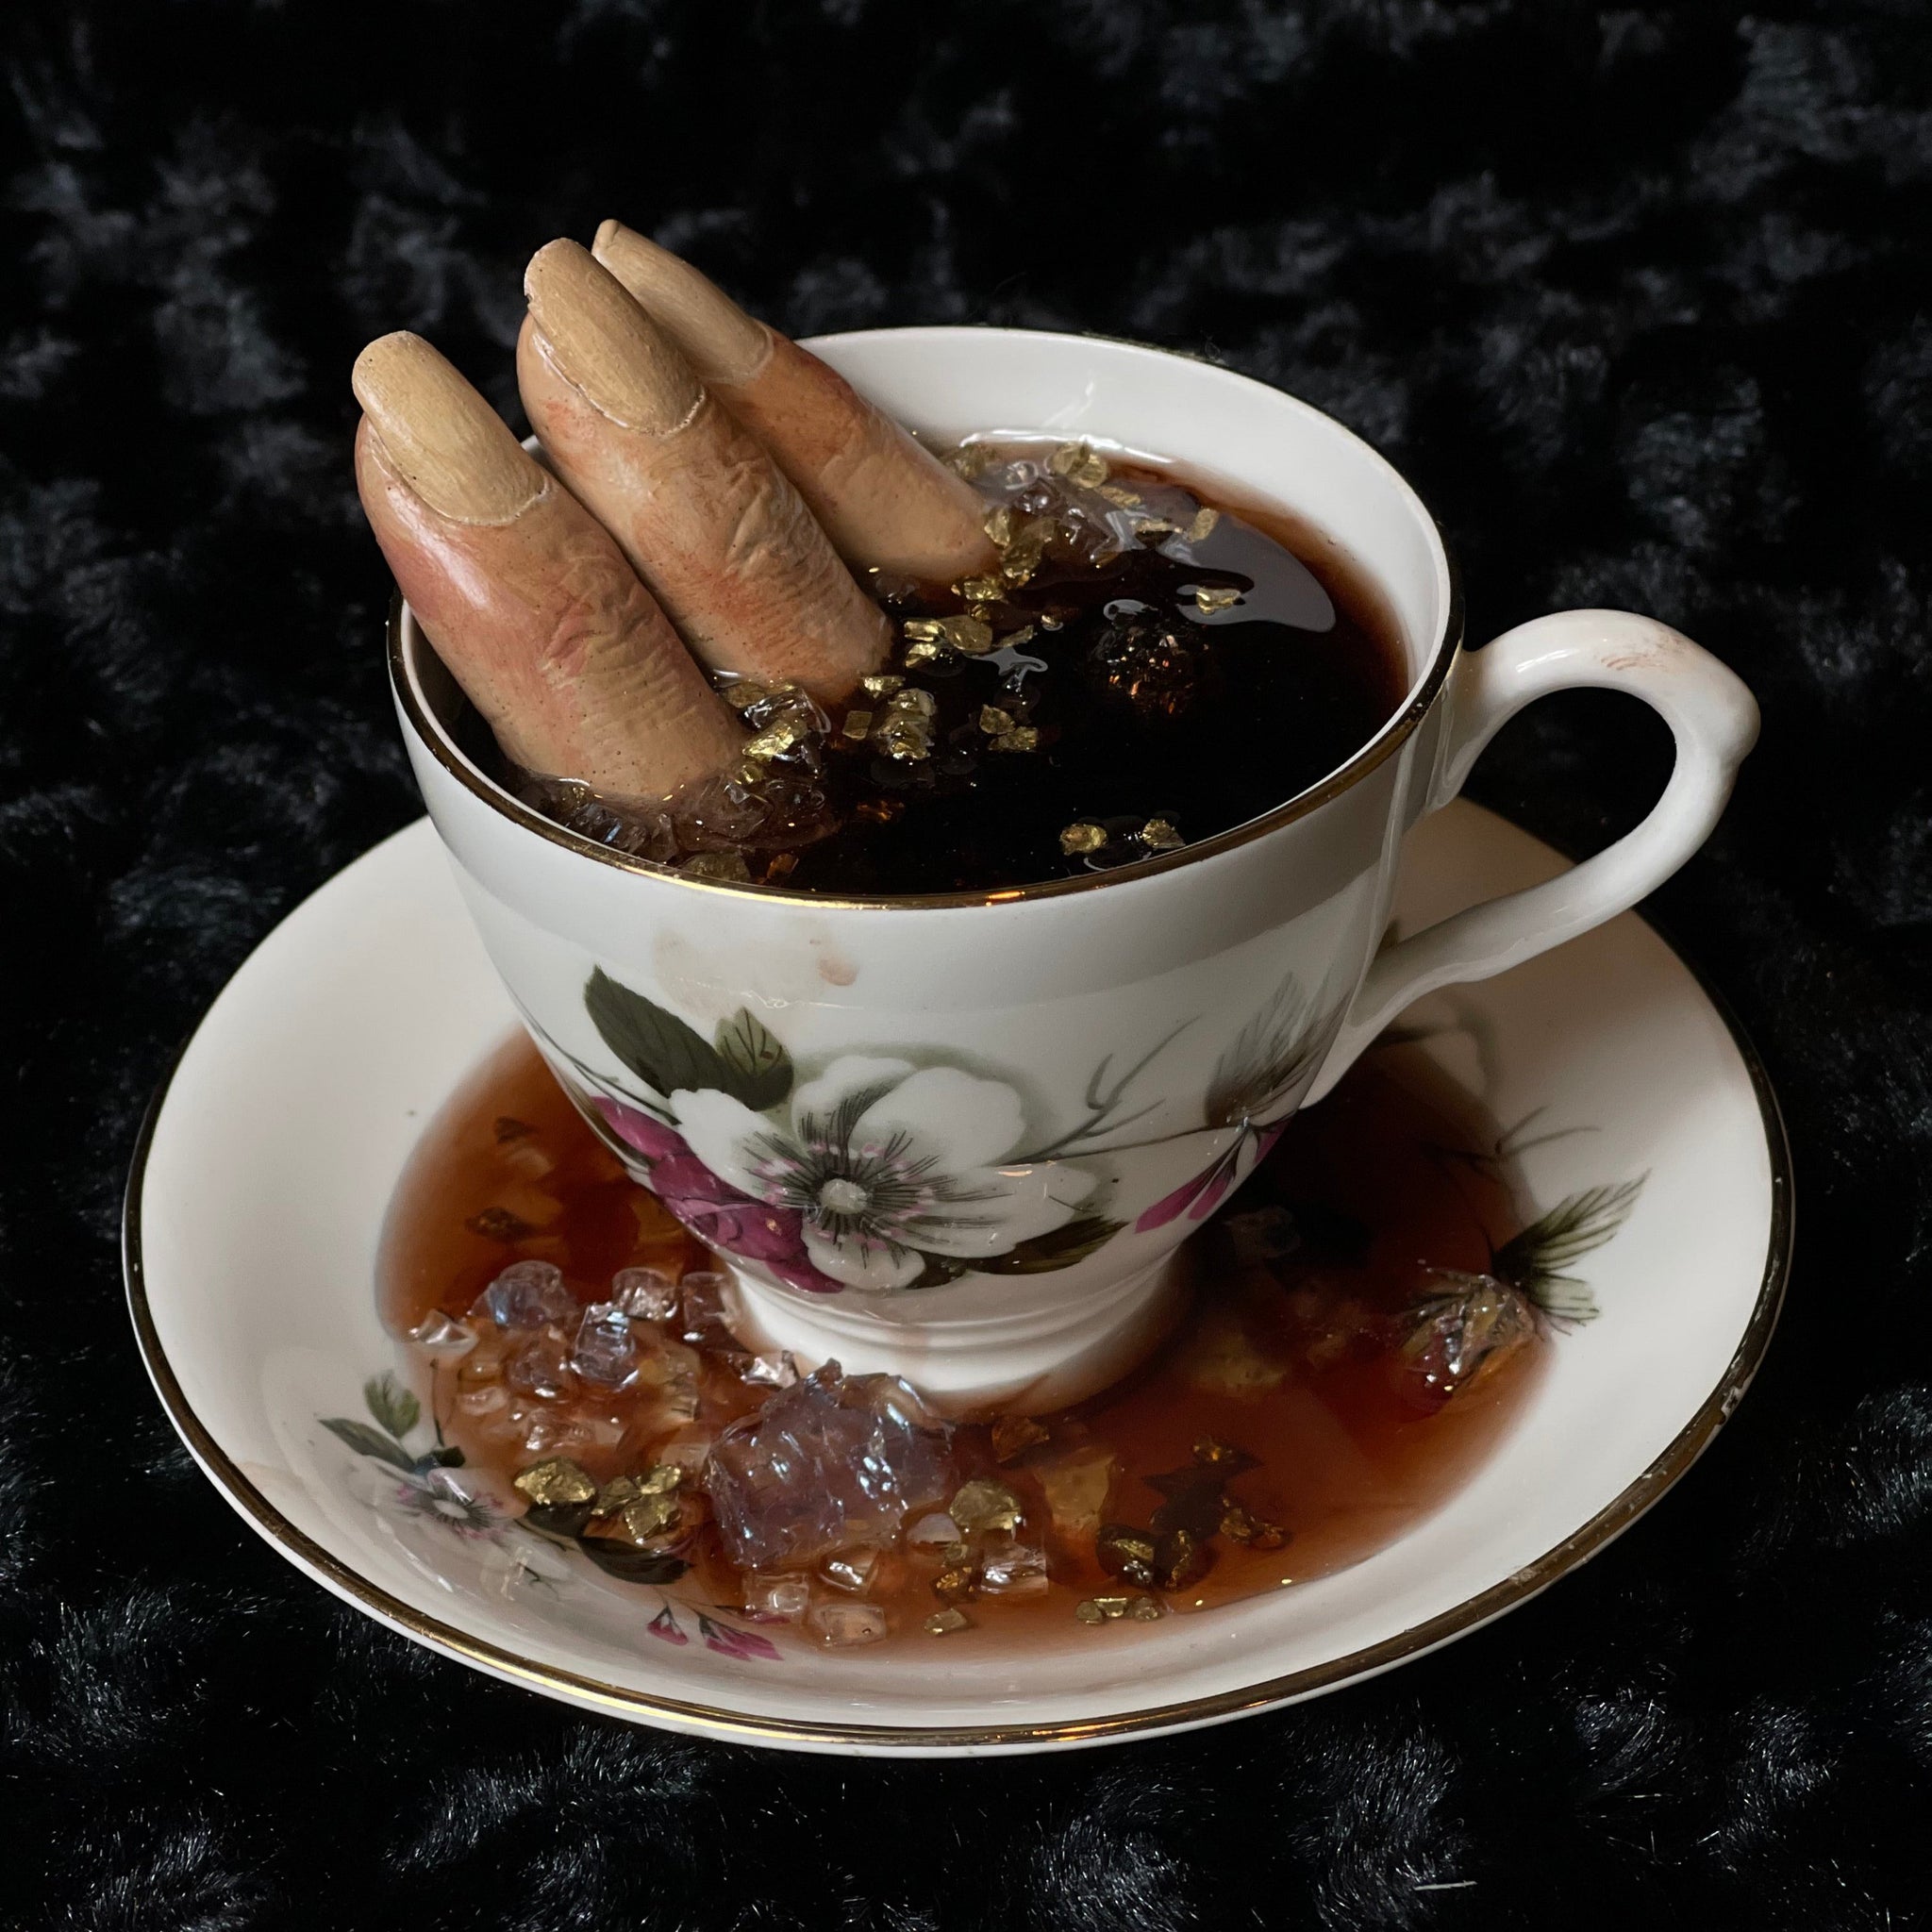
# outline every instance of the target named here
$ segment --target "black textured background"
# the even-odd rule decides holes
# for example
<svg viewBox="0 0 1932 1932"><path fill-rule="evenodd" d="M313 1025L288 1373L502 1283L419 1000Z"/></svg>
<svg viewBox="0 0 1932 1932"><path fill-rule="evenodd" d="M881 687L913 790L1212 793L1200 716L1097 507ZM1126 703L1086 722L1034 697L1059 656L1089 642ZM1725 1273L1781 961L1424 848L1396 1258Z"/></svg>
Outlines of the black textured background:
<svg viewBox="0 0 1932 1932"><path fill-rule="evenodd" d="M0 1913L27 1927L988 1927L1907 1926L1922 1909L1932 1763L1932 1391L1927 1384L1927 953L1932 907L1927 480L1932 480L1932 101L1924 4L1587 7L1544 0L1082 0L260 4L14 0L0 25L11 94L0 163L0 824L8 998L0 1207ZM1784 1093L1798 1157L1803 1247L1782 1336L1741 1414L1678 1493L1587 1571L1488 1631L1391 1676L1275 1717L1092 1756L934 1766L758 1756L593 1721L440 1662L335 1603L253 1539L189 1464L142 1380L121 1306L115 1217L137 1118L172 1048L250 947L305 893L417 809L381 681L382 570L349 488L349 360L365 338L401 325L426 332L507 406L523 259L612 211L658 233L791 331L939 319L1091 327L1203 350L1325 405L1407 467L1460 547L1477 637L1561 603L1629 604L1678 624L1741 669L1765 702L1766 737L1718 839L1660 897L1660 915L1741 1010ZM1576 850L1634 819L1662 775L1660 733L1624 701L1568 699L1511 727L1474 791Z"/></svg>

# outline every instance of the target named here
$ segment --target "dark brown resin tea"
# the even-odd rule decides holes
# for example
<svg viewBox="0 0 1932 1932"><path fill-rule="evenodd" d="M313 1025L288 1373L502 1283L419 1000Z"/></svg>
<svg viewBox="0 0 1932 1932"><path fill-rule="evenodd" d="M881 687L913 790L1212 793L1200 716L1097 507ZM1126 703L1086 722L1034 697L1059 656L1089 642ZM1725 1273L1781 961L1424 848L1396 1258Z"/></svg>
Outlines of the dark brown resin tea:
<svg viewBox="0 0 1932 1932"><path fill-rule="evenodd" d="M519 1531L571 1549L637 1593L640 1626L669 1614L665 1595L836 1645L881 1641L1000 1642L1115 1621L1183 1613L1303 1582L1362 1559L1443 1503L1498 1444L1536 1384L1547 1331L1524 1292L1491 1272L1522 1221L1491 1157L1495 1128L1433 1076L1366 1063L1287 1132L1225 1215L1191 1242L1192 1306L1147 1368L1077 1407L1054 1415L947 1424L890 1377L801 1376L790 1357L754 1354L723 1326L717 1265L616 1162L521 1039L482 1068L427 1131L391 1205L378 1292L456 1479L520 1510Z"/></svg>
<svg viewBox="0 0 1932 1932"><path fill-rule="evenodd" d="M894 660L844 706L828 713L799 691L725 679L721 687L753 732L741 768L664 806L596 797L581 786L505 769L481 741L472 748L538 808L587 836L699 874L831 894L888 895L993 890L1107 869L1193 843L1263 815L1344 764L1396 711L1407 681L1396 626L1380 594L1331 541L1276 513L1217 507L1178 477L1105 458L1084 444L971 444L953 458L983 492L999 569L951 586L872 577L871 590L897 625Z"/></svg>

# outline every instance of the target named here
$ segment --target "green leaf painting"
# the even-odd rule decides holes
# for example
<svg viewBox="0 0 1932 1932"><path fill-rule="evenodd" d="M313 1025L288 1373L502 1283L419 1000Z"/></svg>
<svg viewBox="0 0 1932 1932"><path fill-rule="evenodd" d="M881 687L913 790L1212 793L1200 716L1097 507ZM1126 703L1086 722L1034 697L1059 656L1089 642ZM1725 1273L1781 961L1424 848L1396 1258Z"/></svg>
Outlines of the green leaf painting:
<svg viewBox="0 0 1932 1932"><path fill-rule="evenodd" d="M1566 1326L1594 1319L1600 1310L1586 1282L1566 1272L1574 1262L1609 1241L1628 1217L1648 1175L1593 1188L1567 1196L1496 1251L1491 1269L1496 1277L1522 1291L1556 1324Z"/></svg>
<svg viewBox="0 0 1932 1932"><path fill-rule="evenodd" d="M726 1087L729 1071L720 1055L689 1024L642 995L610 978L600 968L593 970L585 991L585 1008L604 1041L625 1067L658 1093L667 1097L675 1091Z"/></svg>
<svg viewBox="0 0 1932 1932"><path fill-rule="evenodd" d="M1060 1227L1020 1243L1005 1254L977 1259L972 1264L980 1273L998 1274L1020 1274L1047 1272L1070 1267L1091 1256L1120 1231L1124 1224L1097 1216L1087 1216L1074 1219Z"/></svg>
<svg viewBox="0 0 1932 1932"><path fill-rule="evenodd" d="M783 1046L748 1009L742 1009L719 1027L716 1046L708 1042L687 1023L641 993L609 977L601 968L593 970L584 992L586 1010L608 1047L625 1066L657 1093L665 1097L680 1090L720 1089L758 1112L783 1100L791 1088L792 1065Z"/></svg>
<svg viewBox="0 0 1932 1932"><path fill-rule="evenodd" d="M386 1371L365 1383L363 1391L365 1404L376 1423L398 1440L408 1435L420 1420L421 1407L417 1397L400 1385L392 1372Z"/></svg>
<svg viewBox="0 0 1932 1932"><path fill-rule="evenodd" d="M716 1035L716 1051L737 1077L736 1096L754 1110L761 1111L781 1102L790 1092L793 1079L791 1062L785 1047L749 1008L741 1008L732 1019L721 1024Z"/></svg>
<svg viewBox="0 0 1932 1932"><path fill-rule="evenodd" d="M357 1453L381 1461L404 1474L412 1475L416 1473L414 1461L392 1438L374 1426L357 1420L336 1417L320 1419L323 1425Z"/></svg>

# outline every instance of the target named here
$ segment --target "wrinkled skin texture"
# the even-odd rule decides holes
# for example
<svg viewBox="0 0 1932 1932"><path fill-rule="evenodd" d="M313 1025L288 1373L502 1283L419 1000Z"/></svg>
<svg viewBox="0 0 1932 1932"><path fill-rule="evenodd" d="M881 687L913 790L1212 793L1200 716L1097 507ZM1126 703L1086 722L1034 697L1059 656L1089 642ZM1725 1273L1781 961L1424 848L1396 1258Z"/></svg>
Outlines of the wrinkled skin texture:
<svg viewBox="0 0 1932 1932"><path fill-rule="evenodd" d="M658 798L726 766L743 737L609 537L564 489L549 481L541 500L503 524L465 524L440 516L394 476L366 422L357 433L357 474L363 508L405 598L508 756L534 771L579 778L606 792Z"/></svg>
<svg viewBox="0 0 1932 1932"><path fill-rule="evenodd" d="M525 322L518 342L517 372L523 398L537 432L572 489L609 529L698 658L710 668L765 681L795 680L822 700L841 700L890 651L890 630L885 616L853 579L796 491L745 428L712 397L705 397L689 422L662 435L629 427L604 415L553 367L533 326Z"/></svg>
<svg viewBox="0 0 1932 1932"><path fill-rule="evenodd" d="M757 372L741 382L714 382L714 392L777 458L839 549L857 565L947 582L990 567L997 556L980 525L977 498L967 484L937 462L922 461L906 429L862 400L833 369L780 335Z"/></svg>
<svg viewBox="0 0 1932 1932"><path fill-rule="evenodd" d="M8 1777L0 1922L99 1932L721 1927L850 1932L1388 1932L1898 1928L1923 1918L1932 1684L1932 1401L1925 1364L1932 1040L1932 339L1922 262L1932 168L1921 11L1864 3L1613 8L1536 0L898 7L858 0L735 12L693 0L570 0L554 9L17 0L8 16L18 109L0 159L11 267L0 289L0 842L13 911L0 1253L0 1747ZM1337 412L1410 473L1459 551L1476 638L1563 603L1629 604L1678 625L1738 667L1765 703L1765 734L1716 840L1657 896L1657 914L1739 1010L1774 1072L1794 1137L1804 1234L1795 1287L1760 1378L1690 1476L1588 1567L1486 1631L1366 1685L1265 1718L1128 1749L985 1763L790 1759L628 1728L481 1677L383 1630L282 1562L212 1491L162 1420L128 1340L115 1244L121 1181L145 1099L180 1041L247 951L308 891L416 814L379 649L391 581L351 490L349 358L384 329L419 328L516 412L509 360L529 251L610 213L654 229L787 332L972 319L1120 333L1215 355ZM1513 723L1475 772L1475 795L1577 850L1636 821L1669 758L1660 729L1634 706L1576 693Z"/></svg>

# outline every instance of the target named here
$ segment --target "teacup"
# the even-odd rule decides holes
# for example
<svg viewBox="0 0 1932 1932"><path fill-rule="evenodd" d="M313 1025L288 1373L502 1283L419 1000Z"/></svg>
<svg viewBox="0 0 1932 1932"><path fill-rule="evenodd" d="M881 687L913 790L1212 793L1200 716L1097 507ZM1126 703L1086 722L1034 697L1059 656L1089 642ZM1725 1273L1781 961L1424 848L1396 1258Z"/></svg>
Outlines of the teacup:
<svg viewBox="0 0 1932 1932"><path fill-rule="evenodd" d="M1122 341L1015 330L936 326L830 336L809 345L887 409L935 441L989 431L1074 438L1181 465L1224 497L1278 505L1323 532L1379 584L1396 617L1411 677L1407 700L1377 734L1322 782L1235 830L1106 873L994 891L868 901L811 896L683 876L574 836L500 789L459 748L460 695L405 608L392 630L391 673L412 763L484 944L538 1045L598 1132L730 1272L733 1326L757 1344L904 1376L946 1407L1054 1408L1104 1386L1155 1341L1174 1311L1181 1245L1244 1179L1297 1108L1320 1098L1391 1019L1427 991L1499 973L1623 911L1673 873L1709 834L1757 730L1757 705L1729 669L1657 620L1607 609L1546 615L1465 653L1457 581L1439 528L1409 485L1364 441L1307 404L1220 367ZM1479 906L1393 943L1383 938L1404 833L1456 794L1486 742L1514 711L1543 693L1581 685L1625 691L1656 708L1674 732L1677 760L1662 798L1634 832L1548 883Z"/></svg>

